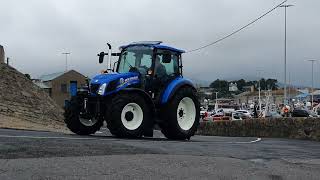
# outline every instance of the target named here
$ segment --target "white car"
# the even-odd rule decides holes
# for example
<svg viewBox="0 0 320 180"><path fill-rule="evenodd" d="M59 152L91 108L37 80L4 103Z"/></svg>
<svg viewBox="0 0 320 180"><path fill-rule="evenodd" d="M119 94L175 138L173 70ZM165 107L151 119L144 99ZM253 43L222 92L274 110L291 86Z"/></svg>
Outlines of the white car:
<svg viewBox="0 0 320 180"><path fill-rule="evenodd" d="M252 116L250 111L246 110L236 110L235 112L241 113L245 115L246 116L251 118Z"/></svg>

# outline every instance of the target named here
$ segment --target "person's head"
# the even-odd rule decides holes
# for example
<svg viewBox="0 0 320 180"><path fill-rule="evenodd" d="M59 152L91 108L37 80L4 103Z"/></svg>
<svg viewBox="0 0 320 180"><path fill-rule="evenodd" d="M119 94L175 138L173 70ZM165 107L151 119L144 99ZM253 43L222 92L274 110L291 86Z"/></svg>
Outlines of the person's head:
<svg viewBox="0 0 320 180"><path fill-rule="evenodd" d="M156 66L160 65L160 57L161 56L157 55L155 60L155 64Z"/></svg>

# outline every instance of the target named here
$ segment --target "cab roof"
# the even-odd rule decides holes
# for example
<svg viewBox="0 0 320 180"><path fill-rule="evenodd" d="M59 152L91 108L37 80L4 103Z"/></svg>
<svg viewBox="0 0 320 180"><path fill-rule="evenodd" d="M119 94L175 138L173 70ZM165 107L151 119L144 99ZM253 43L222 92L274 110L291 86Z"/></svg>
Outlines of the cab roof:
<svg viewBox="0 0 320 180"><path fill-rule="evenodd" d="M155 48L168 50L180 53L185 53L185 51L180 49L179 49L169 46L162 44L162 41L143 41L139 42L134 42L127 45L121 46L119 47L123 49L128 47L135 46L147 46Z"/></svg>

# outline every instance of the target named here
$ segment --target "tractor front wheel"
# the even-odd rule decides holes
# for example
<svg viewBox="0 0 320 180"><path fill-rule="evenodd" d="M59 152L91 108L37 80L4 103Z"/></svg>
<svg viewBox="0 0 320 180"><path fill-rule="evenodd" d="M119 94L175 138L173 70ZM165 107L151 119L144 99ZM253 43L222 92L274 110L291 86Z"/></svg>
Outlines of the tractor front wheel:
<svg viewBox="0 0 320 180"><path fill-rule="evenodd" d="M200 107L196 93L192 88L187 87L179 89L170 101L166 105L162 110L162 122L160 125L162 133L169 139L174 139L179 140L190 139L190 137L194 135L196 131L199 124L200 116Z"/></svg>
<svg viewBox="0 0 320 180"><path fill-rule="evenodd" d="M90 113L86 113L84 109L84 98L80 96L76 96L71 98L69 106L68 105L65 109L65 113L64 114L65 118L64 120L67 125L68 128L73 132L79 135L88 135L93 134L101 128L103 124L103 119L101 119L91 116Z"/></svg>
<svg viewBox="0 0 320 180"><path fill-rule="evenodd" d="M113 98L109 109L106 118L107 126L112 134L119 137L135 138L140 137L144 134L145 130L146 130L148 121L150 121L151 117L151 110L146 101L143 97L136 93L132 92L130 93L121 93L117 95Z"/></svg>

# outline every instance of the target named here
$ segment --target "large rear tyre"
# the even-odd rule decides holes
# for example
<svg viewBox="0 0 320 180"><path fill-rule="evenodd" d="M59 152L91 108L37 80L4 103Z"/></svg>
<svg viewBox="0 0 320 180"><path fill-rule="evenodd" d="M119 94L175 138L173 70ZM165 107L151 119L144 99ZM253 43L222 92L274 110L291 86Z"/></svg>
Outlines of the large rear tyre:
<svg viewBox="0 0 320 180"><path fill-rule="evenodd" d="M181 140L190 139L190 137L194 135L196 131L199 124L200 118L200 107L198 99L196 93L192 88L187 87L178 90L174 96L166 105L162 110L162 123L160 123L161 130L164 135L169 139Z"/></svg>
<svg viewBox="0 0 320 180"><path fill-rule="evenodd" d="M109 109L106 118L107 126L112 134L118 137L135 138L141 137L146 131L148 127L148 123L151 119L151 108L147 104L146 100L143 97L136 93L130 92L132 93L121 93L117 95L113 98Z"/></svg>
<svg viewBox="0 0 320 180"><path fill-rule="evenodd" d="M80 135L88 135L93 134L101 128L103 124L103 119L99 119L91 116L87 113L84 113L84 98L79 96L76 96L71 98L69 106L68 105L65 109L65 113L64 114L65 118L64 120L67 126L72 132L77 134Z"/></svg>

